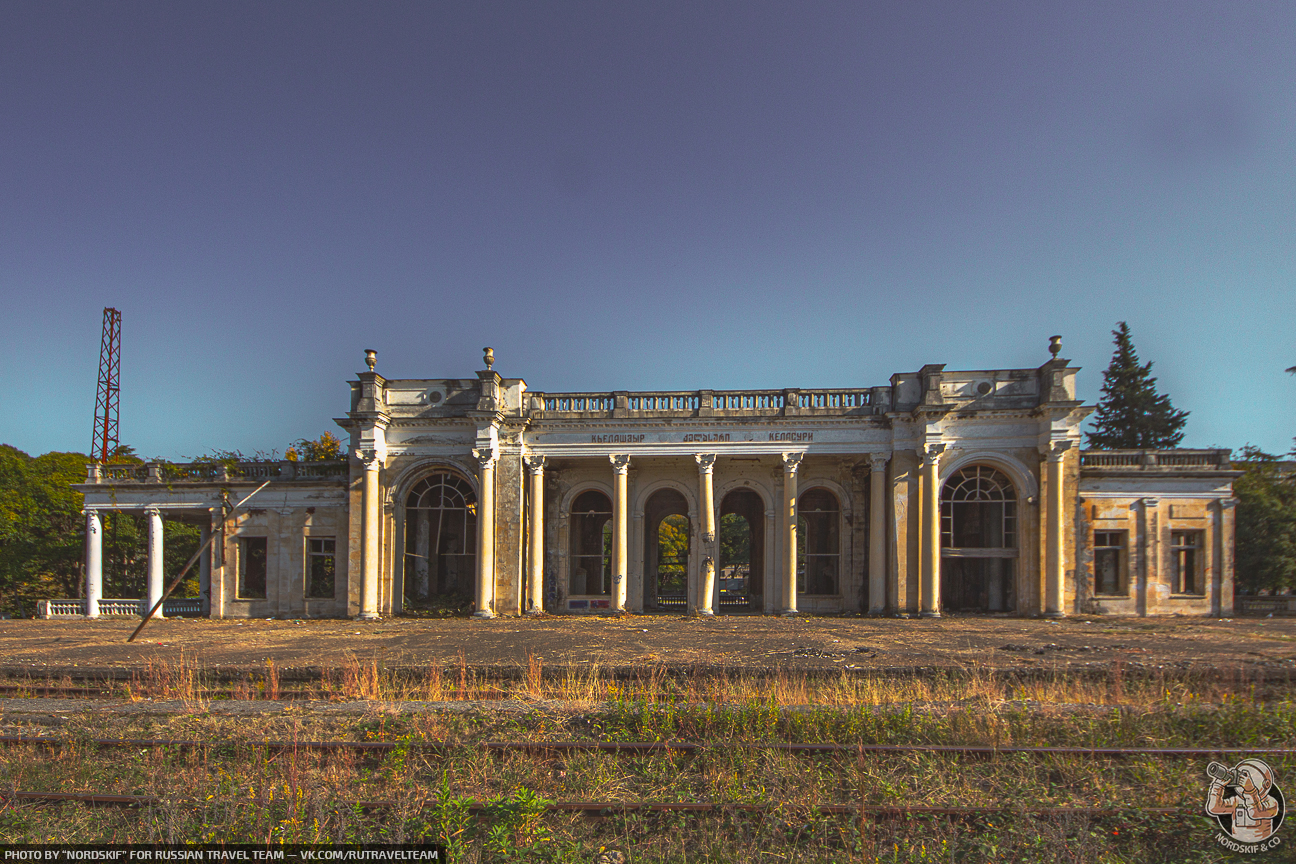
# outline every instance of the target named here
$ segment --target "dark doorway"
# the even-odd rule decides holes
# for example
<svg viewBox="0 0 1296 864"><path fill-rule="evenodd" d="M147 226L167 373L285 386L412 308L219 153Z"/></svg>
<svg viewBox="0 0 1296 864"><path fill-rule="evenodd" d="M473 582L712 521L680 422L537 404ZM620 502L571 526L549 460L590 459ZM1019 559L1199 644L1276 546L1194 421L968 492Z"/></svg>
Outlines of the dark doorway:
<svg viewBox="0 0 1296 864"><path fill-rule="evenodd" d="M1003 612L1015 610L1016 538L1015 488L1004 474L986 466L971 466L952 475L942 489L941 608L948 611Z"/></svg>
<svg viewBox="0 0 1296 864"><path fill-rule="evenodd" d="M577 497L571 506L569 559L570 567L568 596L610 595L611 578L612 503L603 492L590 490Z"/></svg>
<svg viewBox="0 0 1296 864"><path fill-rule="evenodd" d="M664 489L652 494L645 507L644 580L644 611L686 612L688 607L688 567L691 527L688 517L688 504L683 495L674 490Z"/></svg>
<svg viewBox="0 0 1296 864"><path fill-rule="evenodd" d="M718 600L715 611L725 613L758 612L763 609L764 557L764 525L765 505L760 496L751 489L736 489L725 496L720 508L719 538Z"/></svg>
<svg viewBox="0 0 1296 864"><path fill-rule="evenodd" d="M438 472L418 482L406 498L404 589L404 609L411 611L443 612L468 612L473 602L476 573L476 498L468 481L454 474Z"/></svg>

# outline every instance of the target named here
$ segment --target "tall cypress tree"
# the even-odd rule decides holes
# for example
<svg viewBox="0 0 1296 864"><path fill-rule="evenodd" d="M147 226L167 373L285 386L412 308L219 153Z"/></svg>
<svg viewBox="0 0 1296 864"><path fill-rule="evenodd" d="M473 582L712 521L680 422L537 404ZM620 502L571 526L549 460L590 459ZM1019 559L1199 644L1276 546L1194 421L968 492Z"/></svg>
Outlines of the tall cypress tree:
<svg viewBox="0 0 1296 864"><path fill-rule="evenodd" d="M1178 445L1184 434L1183 429L1189 412L1174 410L1168 395L1157 394L1155 378L1150 376L1152 361L1140 365L1127 324L1123 320L1113 332L1116 349L1110 364L1104 375L1102 394L1094 420L1094 427L1086 433L1089 447L1107 449L1171 448Z"/></svg>

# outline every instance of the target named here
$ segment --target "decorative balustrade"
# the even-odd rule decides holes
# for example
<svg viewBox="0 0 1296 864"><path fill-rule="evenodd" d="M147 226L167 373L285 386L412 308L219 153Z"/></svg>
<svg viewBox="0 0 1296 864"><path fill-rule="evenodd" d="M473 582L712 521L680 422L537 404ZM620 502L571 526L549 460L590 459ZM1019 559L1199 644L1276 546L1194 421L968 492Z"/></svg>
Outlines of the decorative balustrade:
<svg viewBox="0 0 1296 864"><path fill-rule="evenodd" d="M635 411L691 412L699 408L701 404L700 396L696 393L686 393L636 394L627 397L627 409Z"/></svg>
<svg viewBox="0 0 1296 864"><path fill-rule="evenodd" d="M559 415L568 414L616 416L613 412L624 410L627 416L647 415L676 415L693 416L713 412L727 416L746 414L757 416L769 416L795 409L798 413L831 415L873 413L872 391L866 390L813 390L678 391L623 393L536 393L533 405L546 414Z"/></svg>
<svg viewBox="0 0 1296 864"><path fill-rule="evenodd" d="M345 479L349 474L349 463L345 460L316 462L268 461L172 463L151 463L140 465L92 464L88 466L87 483L158 483L169 484L179 482L259 482L267 479L277 481L312 481Z"/></svg>
<svg viewBox="0 0 1296 864"><path fill-rule="evenodd" d="M83 617L85 613L85 599L61 599L37 601L37 617L43 619L56 618ZM101 616L118 616L136 617L144 615L143 601L138 598L113 598L99 600L99 612ZM162 615L169 617L198 617L202 615L202 601L198 598L169 598L163 604Z"/></svg>
<svg viewBox="0 0 1296 864"><path fill-rule="evenodd" d="M1082 468L1109 468L1144 470L1163 468L1186 468L1212 470L1227 470L1231 468L1230 456L1231 451L1226 449L1181 450L1177 449L1142 449L1138 450L1083 450L1080 455Z"/></svg>

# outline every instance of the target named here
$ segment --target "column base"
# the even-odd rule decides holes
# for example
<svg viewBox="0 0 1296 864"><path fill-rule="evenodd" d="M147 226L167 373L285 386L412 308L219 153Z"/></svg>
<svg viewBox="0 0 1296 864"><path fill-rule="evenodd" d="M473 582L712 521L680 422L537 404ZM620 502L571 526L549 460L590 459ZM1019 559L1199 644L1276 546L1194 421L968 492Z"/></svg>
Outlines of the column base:
<svg viewBox="0 0 1296 864"><path fill-rule="evenodd" d="M1050 619L1058 619L1066 617L1065 613L1057 611L1052 612L1045 612L1042 617Z"/></svg>
<svg viewBox="0 0 1296 864"><path fill-rule="evenodd" d="M923 611L919 613L919 618L938 619L942 617L941 613L938 611Z"/></svg>
<svg viewBox="0 0 1296 864"><path fill-rule="evenodd" d="M526 617L531 617L533 618L545 616L547 613L542 609L533 608L528 610L524 613Z"/></svg>
<svg viewBox="0 0 1296 864"><path fill-rule="evenodd" d="M800 614L798 610L792 609L790 610L781 610L778 614L783 617L795 617Z"/></svg>
<svg viewBox="0 0 1296 864"><path fill-rule="evenodd" d="M356 616L354 620L361 621L375 621L380 620L379 614L374 612L362 612Z"/></svg>
<svg viewBox="0 0 1296 864"><path fill-rule="evenodd" d="M497 617L494 612L487 610L481 610L473 613L472 617L476 619L487 620Z"/></svg>
<svg viewBox="0 0 1296 864"><path fill-rule="evenodd" d="M715 614L713 610L697 610L696 615L700 617L714 617Z"/></svg>

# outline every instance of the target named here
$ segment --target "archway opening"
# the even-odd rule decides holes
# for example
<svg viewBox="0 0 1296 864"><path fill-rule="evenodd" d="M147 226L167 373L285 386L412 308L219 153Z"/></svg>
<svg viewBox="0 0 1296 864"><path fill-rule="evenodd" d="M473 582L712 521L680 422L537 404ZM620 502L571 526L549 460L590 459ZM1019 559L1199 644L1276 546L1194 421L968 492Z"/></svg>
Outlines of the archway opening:
<svg viewBox="0 0 1296 864"><path fill-rule="evenodd" d="M473 604L476 566L477 501L468 480L448 472L431 474L415 484L406 498L404 584L404 609L413 612L467 613Z"/></svg>
<svg viewBox="0 0 1296 864"><path fill-rule="evenodd" d="M612 503L609 497L602 492L591 490L578 495L571 507L569 560L570 564L568 596L608 596L611 592Z"/></svg>
<svg viewBox="0 0 1296 864"><path fill-rule="evenodd" d="M943 487L941 503L942 530L941 543L941 608L947 611L988 612L1009 612L1016 608L1016 561L1017 557L1016 492L1010 480L1002 473L988 466L970 466L951 476Z"/></svg>
<svg viewBox="0 0 1296 864"><path fill-rule="evenodd" d="M727 493L721 503L719 529L719 564L716 611L724 613L757 612L763 608L764 540L764 502L755 491L743 488Z"/></svg>
<svg viewBox="0 0 1296 864"><path fill-rule="evenodd" d="M686 611L688 607L688 579L691 525L688 516L688 505L684 496L675 490L664 489L652 494L645 507L644 580L644 611Z"/></svg>

